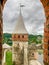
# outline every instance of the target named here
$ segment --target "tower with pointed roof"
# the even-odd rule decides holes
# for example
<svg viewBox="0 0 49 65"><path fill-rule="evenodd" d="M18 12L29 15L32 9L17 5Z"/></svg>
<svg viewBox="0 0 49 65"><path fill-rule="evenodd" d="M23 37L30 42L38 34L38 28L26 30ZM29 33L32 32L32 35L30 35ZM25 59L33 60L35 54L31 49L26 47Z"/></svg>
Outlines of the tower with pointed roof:
<svg viewBox="0 0 49 65"><path fill-rule="evenodd" d="M13 49L12 47L13 53L12 51L13 55L13 61L15 64L16 65L23 65L21 64L26 65L28 65L28 33L25 27L22 14L21 12L21 8L20 7L20 12L17 23L15 27L14 32L12 35L13 47L12 45Z"/></svg>

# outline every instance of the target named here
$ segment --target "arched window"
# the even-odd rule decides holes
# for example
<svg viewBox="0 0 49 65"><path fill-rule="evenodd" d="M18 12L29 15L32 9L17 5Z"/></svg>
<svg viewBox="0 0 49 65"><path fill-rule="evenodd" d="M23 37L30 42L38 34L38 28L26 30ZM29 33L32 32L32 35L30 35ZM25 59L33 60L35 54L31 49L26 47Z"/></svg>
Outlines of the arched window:
<svg viewBox="0 0 49 65"><path fill-rule="evenodd" d="M18 35L18 38L20 38L20 35Z"/></svg>
<svg viewBox="0 0 49 65"><path fill-rule="evenodd" d="M22 35L22 38L24 38L24 35Z"/></svg>

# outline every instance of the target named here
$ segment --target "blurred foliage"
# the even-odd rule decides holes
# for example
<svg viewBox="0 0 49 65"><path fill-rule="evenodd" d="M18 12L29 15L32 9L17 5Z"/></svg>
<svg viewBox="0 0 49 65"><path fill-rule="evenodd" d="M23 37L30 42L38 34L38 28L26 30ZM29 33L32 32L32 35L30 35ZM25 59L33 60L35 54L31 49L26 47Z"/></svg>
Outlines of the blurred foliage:
<svg viewBox="0 0 49 65"><path fill-rule="evenodd" d="M29 35L29 44L34 43L38 44L42 43L42 35Z"/></svg>
<svg viewBox="0 0 49 65"><path fill-rule="evenodd" d="M11 47L12 43L12 38L11 40L12 36L12 35L8 33L4 33L3 36L3 44L6 43L10 45Z"/></svg>

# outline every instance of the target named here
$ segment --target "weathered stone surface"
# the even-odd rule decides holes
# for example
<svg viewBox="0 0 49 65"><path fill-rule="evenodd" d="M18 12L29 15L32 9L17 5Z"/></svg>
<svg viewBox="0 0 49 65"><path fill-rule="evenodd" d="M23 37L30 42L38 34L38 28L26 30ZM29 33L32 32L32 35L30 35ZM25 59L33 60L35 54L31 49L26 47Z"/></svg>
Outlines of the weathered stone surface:
<svg viewBox="0 0 49 65"><path fill-rule="evenodd" d="M14 52L13 50L14 54L14 61L15 65L22 65L23 63L23 48L21 51L19 44L16 44L15 48L14 46Z"/></svg>
<svg viewBox="0 0 49 65"><path fill-rule="evenodd" d="M30 44L28 48L29 54L28 52L29 61L32 60L36 59L35 55L36 56L35 54L37 49L35 44L31 44L31 46Z"/></svg>

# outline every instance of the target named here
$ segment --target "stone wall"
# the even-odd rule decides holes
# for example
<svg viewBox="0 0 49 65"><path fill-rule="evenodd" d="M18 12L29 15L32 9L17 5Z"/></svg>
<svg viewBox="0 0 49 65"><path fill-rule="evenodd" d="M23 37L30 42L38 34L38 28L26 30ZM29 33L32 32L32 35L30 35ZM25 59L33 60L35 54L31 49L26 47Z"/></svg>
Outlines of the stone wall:
<svg viewBox="0 0 49 65"><path fill-rule="evenodd" d="M28 51L29 51L28 54L29 61L32 60L33 60L37 59L36 54L35 56L36 52L37 49L35 44L31 44L30 46L29 44Z"/></svg>
<svg viewBox="0 0 49 65"><path fill-rule="evenodd" d="M14 41L13 44L12 48L12 52L13 56L12 54L12 60L15 65L28 65L28 51L27 46L28 48L28 42L26 42Z"/></svg>

